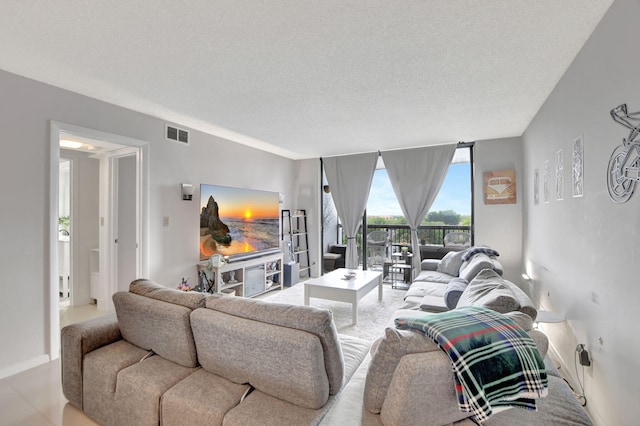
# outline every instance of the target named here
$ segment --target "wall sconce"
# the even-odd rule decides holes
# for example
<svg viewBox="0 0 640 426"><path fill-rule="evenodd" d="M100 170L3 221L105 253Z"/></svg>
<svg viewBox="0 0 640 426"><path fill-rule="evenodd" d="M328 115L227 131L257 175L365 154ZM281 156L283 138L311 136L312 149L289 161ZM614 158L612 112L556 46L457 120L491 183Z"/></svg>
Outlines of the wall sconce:
<svg viewBox="0 0 640 426"><path fill-rule="evenodd" d="M330 189L329 185L325 185L324 184L323 189L325 193L330 193Z"/></svg>
<svg viewBox="0 0 640 426"><path fill-rule="evenodd" d="M181 184L181 186L182 200L189 201L191 201L193 195L194 189L193 185L189 184Z"/></svg>

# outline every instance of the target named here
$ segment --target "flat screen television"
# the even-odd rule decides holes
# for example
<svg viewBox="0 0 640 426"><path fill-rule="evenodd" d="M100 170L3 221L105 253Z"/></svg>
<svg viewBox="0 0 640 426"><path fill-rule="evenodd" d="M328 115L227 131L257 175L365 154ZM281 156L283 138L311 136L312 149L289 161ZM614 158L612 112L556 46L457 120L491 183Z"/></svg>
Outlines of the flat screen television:
<svg viewBox="0 0 640 426"><path fill-rule="evenodd" d="M280 231L279 218L279 193L275 192L238 188L205 184L200 184L200 260L207 260L214 254L218 253L226 257L231 261L279 251L280 247L279 238Z"/></svg>

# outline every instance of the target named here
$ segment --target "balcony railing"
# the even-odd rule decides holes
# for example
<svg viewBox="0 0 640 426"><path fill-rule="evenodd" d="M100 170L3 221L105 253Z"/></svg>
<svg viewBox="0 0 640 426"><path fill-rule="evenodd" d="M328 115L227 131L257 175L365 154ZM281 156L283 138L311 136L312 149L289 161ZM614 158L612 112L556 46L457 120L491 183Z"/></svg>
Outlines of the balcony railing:
<svg viewBox="0 0 640 426"><path fill-rule="evenodd" d="M421 251L430 248L445 247L445 235L455 233L456 238L463 233L468 236L467 245L472 244L471 233L471 226L461 225L420 225L417 232ZM411 246L411 233L408 225L376 224L367 224L367 234L376 231L385 231L389 234L391 246L396 247L407 245ZM362 230L361 226L356 236L359 258L363 260L362 251L363 245ZM342 233L342 228L339 224L338 229L338 239L342 244L346 244L346 236ZM438 253L445 253L441 251Z"/></svg>

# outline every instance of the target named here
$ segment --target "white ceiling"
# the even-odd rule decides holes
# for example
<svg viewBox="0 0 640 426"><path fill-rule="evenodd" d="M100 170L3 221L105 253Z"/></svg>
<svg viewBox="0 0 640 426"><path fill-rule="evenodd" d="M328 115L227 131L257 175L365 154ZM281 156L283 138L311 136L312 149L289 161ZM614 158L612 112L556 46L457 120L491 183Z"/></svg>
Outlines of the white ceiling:
<svg viewBox="0 0 640 426"><path fill-rule="evenodd" d="M187 1L151 0L88 1L84 0L1 0L0 5L0 69L155 116L172 123L200 130L291 158L305 158L521 135L611 4L613 0L270 0L191 0Z"/></svg>

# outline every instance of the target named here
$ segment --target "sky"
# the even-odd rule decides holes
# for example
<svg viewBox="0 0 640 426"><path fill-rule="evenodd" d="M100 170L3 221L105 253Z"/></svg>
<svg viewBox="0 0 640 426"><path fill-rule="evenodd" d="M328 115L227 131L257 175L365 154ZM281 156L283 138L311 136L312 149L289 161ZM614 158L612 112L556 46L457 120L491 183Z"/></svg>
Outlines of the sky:
<svg viewBox="0 0 640 426"><path fill-rule="evenodd" d="M210 195L213 196L214 200L218 203L220 217L245 218L279 218L279 197L278 193L265 191L254 190L202 184L200 188L201 197L200 208L206 207Z"/></svg>
<svg viewBox="0 0 640 426"><path fill-rule="evenodd" d="M430 210L435 211L452 210L462 215L471 215L471 209L470 168L470 163L457 163L450 165L447 176L435 201ZM367 206L367 216L402 216L402 212L396 198L385 170L381 169L375 171Z"/></svg>

